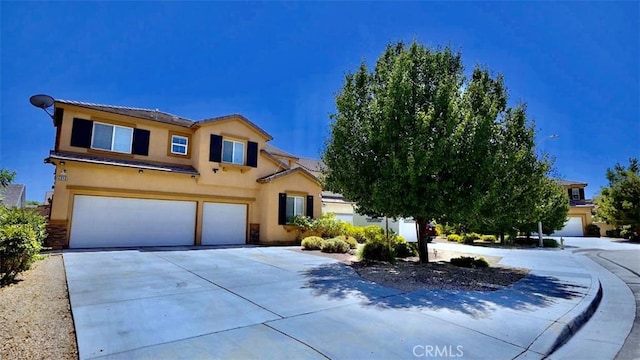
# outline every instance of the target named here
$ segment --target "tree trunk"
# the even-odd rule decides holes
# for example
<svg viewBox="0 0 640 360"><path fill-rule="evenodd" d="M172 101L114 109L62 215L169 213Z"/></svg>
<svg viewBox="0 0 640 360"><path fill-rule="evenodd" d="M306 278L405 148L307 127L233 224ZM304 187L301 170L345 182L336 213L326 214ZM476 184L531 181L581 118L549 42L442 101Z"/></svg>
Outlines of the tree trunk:
<svg viewBox="0 0 640 360"><path fill-rule="evenodd" d="M428 254L428 249L427 234L422 233L426 231L428 220L425 218L417 218L415 219L417 227L418 247L419 255L420 259L420 263L429 263Z"/></svg>
<svg viewBox="0 0 640 360"><path fill-rule="evenodd" d="M504 246L505 244L505 235L504 233L500 233L500 242L501 246Z"/></svg>

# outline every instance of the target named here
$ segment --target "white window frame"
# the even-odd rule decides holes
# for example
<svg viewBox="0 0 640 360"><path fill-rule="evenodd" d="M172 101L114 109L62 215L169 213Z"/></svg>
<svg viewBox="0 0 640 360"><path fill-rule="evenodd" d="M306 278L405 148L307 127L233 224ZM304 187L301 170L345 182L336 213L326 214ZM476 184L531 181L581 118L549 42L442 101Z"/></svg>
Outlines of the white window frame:
<svg viewBox="0 0 640 360"><path fill-rule="evenodd" d="M572 188L572 200L580 200L580 193L579 188Z"/></svg>
<svg viewBox="0 0 640 360"><path fill-rule="evenodd" d="M133 135L134 129L130 127L121 126L113 124L98 122L93 122L91 145L91 148L97 150L104 151L108 151L128 154L132 154L132 149ZM106 149L94 147L94 141L96 124L105 126L109 126L112 128L112 132L110 149ZM116 142L116 136L115 136L117 128L131 130L131 136L129 142L128 151L120 151L114 150L115 140Z"/></svg>
<svg viewBox="0 0 640 360"><path fill-rule="evenodd" d="M222 149L221 160L225 163L240 165L244 165L246 161L246 145L244 142L235 140L227 139L223 139ZM224 155L225 143L230 143L232 144L231 161L225 161L224 159ZM238 144L242 145L242 162L239 163L234 161L234 160L236 156L235 150L236 152L236 144Z"/></svg>
<svg viewBox="0 0 640 360"><path fill-rule="evenodd" d="M304 216L305 214L305 197L301 196L293 195L287 195L287 205L288 203L288 199L291 198L293 199L293 213L292 217L299 216ZM296 207L296 199L300 199L301 207L299 214L296 210L298 210ZM288 212L287 209L285 209L285 214L286 213ZM287 222L289 222L290 218L287 218Z"/></svg>
<svg viewBox="0 0 640 360"><path fill-rule="evenodd" d="M188 137L180 135L172 135L171 138L171 143L170 152L173 154L180 155L184 155L184 156L188 155L188 146L189 142ZM184 152L178 152L174 151L174 146L184 147ZM175 143L173 140L177 138L183 139L185 140L185 144Z"/></svg>

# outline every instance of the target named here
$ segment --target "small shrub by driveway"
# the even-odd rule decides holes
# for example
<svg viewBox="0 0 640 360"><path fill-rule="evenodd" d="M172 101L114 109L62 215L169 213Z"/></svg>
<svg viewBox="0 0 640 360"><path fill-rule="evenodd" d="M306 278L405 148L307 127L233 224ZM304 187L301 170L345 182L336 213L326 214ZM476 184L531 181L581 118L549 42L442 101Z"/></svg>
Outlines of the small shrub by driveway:
<svg viewBox="0 0 640 360"><path fill-rule="evenodd" d="M33 264L31 269L18 275L16 283L0 289L0 359L77 359L78 355L74 327L69 304L63 260L61 255L51 255Z"/></svg>

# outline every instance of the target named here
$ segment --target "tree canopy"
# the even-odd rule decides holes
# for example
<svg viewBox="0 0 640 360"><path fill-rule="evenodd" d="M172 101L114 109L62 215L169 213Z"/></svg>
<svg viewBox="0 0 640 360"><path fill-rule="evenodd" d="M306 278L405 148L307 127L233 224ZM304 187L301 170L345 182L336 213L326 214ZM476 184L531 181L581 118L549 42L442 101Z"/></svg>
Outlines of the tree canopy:
<svg viewBox="0 0 640 360"><path fill-rule="evenodd" d="M628 168L618 163L612 168L607 169L606 177L609 183L606 187L602 188L600 194L595 201L598 206L598 215L609 223L618 226L628 226L635 230L636 233L640 233L640 165L637 158L630 158Z"/></svg>
<svg viewBox="0 0 640 360"><path fill-rule="evenodd" d="M518 227L515 222L530 222L540 195L539 190L551 167L550 162L538 159L535 150L533 123L527 119L525 104L507 107L508 95L501 75L493 76L487 68L475 67L470 77L465 77L461 54L449 48L431 49L414 42L408 46L402 43L389 44L371 71L363 61L356 72L347 75L343 86L336 97L336 113L332 114L331 136L327 141L322 157L326 166L325 187L357 203L359 213L390 217L413 217L418 225L418 236L421 261L428 261L422 230L429 220L488 227L495 232Z"/></svg>

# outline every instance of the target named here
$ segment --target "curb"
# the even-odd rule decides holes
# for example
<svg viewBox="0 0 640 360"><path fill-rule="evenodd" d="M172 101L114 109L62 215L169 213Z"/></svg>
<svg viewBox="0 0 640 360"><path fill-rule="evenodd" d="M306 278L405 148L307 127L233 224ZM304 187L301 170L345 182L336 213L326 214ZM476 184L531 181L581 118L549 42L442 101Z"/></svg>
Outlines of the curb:
<svg viewBox="0 0 640 360"><path fill-rule="evenodd" d="M542 333L529 347L526 351L532 351L540 354L546 358L563 345L572 337L576 334L581 327L592 317L599 305L602 299L603 293L602 285L599 279L597 279L597 291L594 285L582 301L588 303L586 307L576 306L566 314L557 320Z"/></svg>

